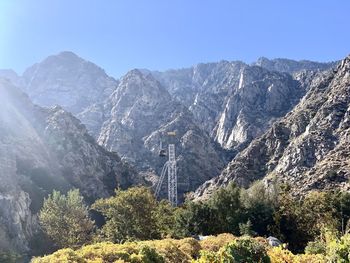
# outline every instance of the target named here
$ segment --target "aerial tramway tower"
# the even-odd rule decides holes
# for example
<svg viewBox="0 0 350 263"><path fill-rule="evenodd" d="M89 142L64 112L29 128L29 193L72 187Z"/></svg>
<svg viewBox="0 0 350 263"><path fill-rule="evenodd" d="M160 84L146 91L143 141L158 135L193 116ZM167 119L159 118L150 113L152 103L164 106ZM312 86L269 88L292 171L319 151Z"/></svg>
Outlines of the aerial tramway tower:
<svg viewBox="0 0 350 263"><path fill-rule="evenodd" d="M176 205L177 207L177 170L176 165L175 144L173 143L169 143L168 146L168 154L167 154L165 149L162 148L162 142L160 142L160 148L159 155L160 157L164 157L168 156L168 160L164 165L162 169L160 178L156 188L155 193L156 197L159 197L159 194L163 184L166 173L168 176L168 199L171 205L175 207ZM175 137L177 133L173 132L168 132L167 135L171 137Z"/></svg>

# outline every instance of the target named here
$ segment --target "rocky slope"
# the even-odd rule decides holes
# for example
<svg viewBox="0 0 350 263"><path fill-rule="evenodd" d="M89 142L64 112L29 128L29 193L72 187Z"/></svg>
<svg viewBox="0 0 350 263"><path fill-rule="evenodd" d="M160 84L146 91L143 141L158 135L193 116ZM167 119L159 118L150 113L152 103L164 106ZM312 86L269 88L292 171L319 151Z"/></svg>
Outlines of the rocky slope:
<svg viewBox="0 0 350 263"><path fill-rule="evenodd" d="M121 160L116 154L108 152L94 141L85 128L76 118L59 107L44 109L32 104L28 97L6 80L0 80L0 183L0 249L13 249L20 252L29 251L31 238L38 231L35 214L41 206L44 197L54 189L64 191L73 187L79 188L88 201L110 195L117 186L124 188L143 182L135 171Z"/></svg>
<svg viewBox="0 0 350 263"><path fill-rule="evenodd" d="M350 57L346 57L336 68L325 73L318 73L311 79L309 91L295 108L282 119L274 123L272 127L259 138L255 140L242 152L234 158L220 176L208 181L199 188L194 195L198 199L206 197L216 189L233 181L241 185L246 186L258 179L269 181L276 178L280 181L289 183L296 194L314 189L331 189L338 188L349 191L350 165L349 159L350 153L349 149L350 135Z"/></svg>
<svg viewBox="0 0 350 263"><path fill-rule="evenodd" d="M306 92L313 74L305 69L315 69L319 70L328 69L332 64L309 62L302 63L290 60L285 61L294 65L293 69L303 71L296 72L294 77L289 74L275 71L279 69L288 68L283 61L270 71L258 66L250 66L238 61L234 62L222 61L218 63L200 64L190 69L174 70L163 72L151 72L167 89L170 94L187 106L194 116L194 121L211 135L223 148L241 150L254 138L262 134L276 119L285 115L299 100Z"/></svg>
<svg viewBox="0 0 350 263"><path fill-rule="evenodd" d="M153 174L159 174L165 160L158 156L160 140L166 148L169 141L175 143L178 161L179 187L179 196L188 191L193 190L205 180L213 177L213 175L219 174L224 165L224 151L201 129L194 123L192 114L180 103L172 98L166 89L150 74L146 75L137 70L133 70L121 79L120 84L103 107L109 110L108 117L105 121L98 139L99 143L108 149L117 152L140 170L154 182ZM171 131L176 131L176 136L172 139L166 134Z"/></svg>
<svg viewBox="0 0 350 263"><path fill-rule="evenodd" d="M106 148L116 152L135 166L154 184L157 180L155 174L159 174L164 160L157 157L160 139L165 140L167 131L173 129L178 131L177 144L181 193L194 189L205 181L219 174L221 169L227 164L228 158L246 147L249 142L267 130L275 120L283 116L295 106L308 89L315 73L302 69L315 69L320 70L330 67L331 64L285 60L267 60L259 66L250 66L240 61L199 64L191 68L161 72L151 72L147 70L135 70L130 72L119 81L115 81L94 65L69 52L65 52L50 57L28 69L23 76L25 87L32 99L43 105L53 105L57 103L70 110L85 124L89 132ZM293 77L290 72L296 72Z"/></svg>

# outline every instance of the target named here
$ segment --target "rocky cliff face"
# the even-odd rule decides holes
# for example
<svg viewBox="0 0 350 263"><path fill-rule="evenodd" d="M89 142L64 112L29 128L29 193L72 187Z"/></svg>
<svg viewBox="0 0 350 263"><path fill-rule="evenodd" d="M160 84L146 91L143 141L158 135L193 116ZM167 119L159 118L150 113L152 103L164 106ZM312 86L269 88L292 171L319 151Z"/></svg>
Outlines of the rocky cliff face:
<svg viewBox="0 0 350 263"><path fill-rule="evenodd" d="M241 185L246 186L258 179L263 179L269 182L272 178L276 178L280 181L289 183L294 191L298 193L316 189L339 188L345 190L350 190L349 180L350 176L349 150L350 118L350 57L346 57L335 70L331 70L325 73L319 73L315 75L310 83L309 91L295 108L282 119L274 123L270 129L259 138L255 140L242 152L234 158L220 176L205 183L195 193L195 198L204 198L216 189L233 181Z"/></svg>
<svg viewBox="0 0 350 263"><path fill-rule="evenodd" d="M243 148L254 138L262 134L276 119L285 115L299 100L305 93L309 85L307 81L313 77L310 71L297 72L293 78L290 74L266 70L262 67L254 66L249 66L241 62L232 62L222 61L218 63L200 64L190 69L174 70L162 73L156 72L151 72L168 90L175 98L184 103L193 114L195 122L211 135L210 136L224 148L239 150ZM307 63L298 65L298 70L311 68L320 70L331 67L329 64L313 63L310 67ZM297 62L287 60L292 64Z"/></svg>
<svg viewBox="0 0 350 263"><path fill-rule="evenodd" d="M218 174L224 165L223 152L205 132L194 123L192 114L180 103L172 98L166 89L150 74L146 75L137 70L133 70L123 77L119 85L106 103L105 109L110 107L108 117L105 121L98 139L99 143L108 149L117 152L141 171L152 177L148 178L154 182L152 174L160 173L161 168L165 161L158 156L160 141L165 146L172 141L176 146L179 174L179 195L196 188L206 178L212 178L213 175ZM166 135L171 131L176 131L176 138L171 138Z"/></svg>
<svg viewBox="0 0 350 263"><path fill-rule="evenodd" d="M59 107L44 109L32 104L29 98L6 80L0 80L0 183L0 247L24 252L29 250L30 239L37 230L36 214L40 208L44 197L54 189L65 191L71 187L79 188L88 201L92 201L97 198L109 196L117 186L124 188L143 182L135 171L121 160L116 154L108 152L96 143L92 137L88 134L86 128L74 117Z"/></svg>
<svg viewBox="0 0 350 263"><path fill-rule="evenodd" d="M100 68L94 64L79 57L71 52L62 52L60 54L48 57L43 61L32 66L25 71L22 78L24 91L29 95L33 102L43 106L47 106L60 105L65 109L75 114L79 113L92 104L101 101L109 96L115 88L117 84L116 80L109 76Z"/></svg>

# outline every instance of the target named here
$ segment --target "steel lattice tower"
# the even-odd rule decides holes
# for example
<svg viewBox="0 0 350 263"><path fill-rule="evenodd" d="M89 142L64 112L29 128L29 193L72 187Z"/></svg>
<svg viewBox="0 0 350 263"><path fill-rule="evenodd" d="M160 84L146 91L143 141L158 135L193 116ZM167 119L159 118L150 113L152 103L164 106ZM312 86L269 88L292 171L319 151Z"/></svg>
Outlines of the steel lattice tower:
<svg viewBox="0 0 350 263"><path fill-rule="evenodd" d="M175 148L175 144L169 144L168 147L168 160L164 165L161 174L155 193L156 197L158 197L165 177L166 171L168 174L168 199L171 205L175 207L176 205L177 207L177 176L176 161Z"/></svg>

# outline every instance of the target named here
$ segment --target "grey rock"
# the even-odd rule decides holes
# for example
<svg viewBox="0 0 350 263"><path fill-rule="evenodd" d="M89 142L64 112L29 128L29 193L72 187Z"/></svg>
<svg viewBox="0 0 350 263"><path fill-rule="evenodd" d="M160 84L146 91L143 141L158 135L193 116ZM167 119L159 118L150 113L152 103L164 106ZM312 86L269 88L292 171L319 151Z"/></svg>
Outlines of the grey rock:
<svg viewBox="0 0 350 263"><path fill-rule="evenodd" d="M56 104L73 113L80 113L86 108L95 103L101 101L110 95L115 88L118 82L114 79L106 74L103 69L88 61L84 60L73 53L65 51L53 56L50 56L41 62L34 65L27 69L23 74L24 90L34 102L42 106L52 106Z"/></svg>
<svg viewBox="0 0 350 263"><path fill-rule="evenodd" d="M261 57L252 65L256 65L265 68L270 71L286 72L287 73L293 74L304 70L313 71L323 71L327 70L336 66L339 61L323 63L306 60L295 61L295 60L281 58L271 59L271 60L265 57Z"/></svg>
<svg viewBox="0 0 350 263"><path fill-rule="evenodd" d="M110 113L101 130L98 142L109 150L117 152L150 178L158 178L150 174L159 174L165 160L159 158L158 154L160 141L165 145L171 141L175 142L178 161L179 187L179 196L182 196L185 192L193 190L205 180L219 174L224 165L224 153L208 135L194 123L192 114L180 103L172 98L168 91L150 74L146 75L138 70L133 70L122 78L119 85L106 104L110 106ZM176 131L176 138L170 139L166 134L170 131ZM156 184L156 180L152 179L152 183Z"/></svg>
<svg viewBox="0 0 350 263"><path fill-rule="evenodd" d="M206 198L216 189L227 184L232 181L247 188L254 180L263 179L268 183L276 180L290 184L295 194L303 194L314 189L338 189L349 191L350 166L348 161L349 153L349 142L350 78L350 57L346 57L334 70L316 74L310 84L309 90L296 107L283 118L275 122L269 130L259 138L253 140L249 146L232 160L219 177L212 179L201 186L193 196L197 199Z"/></svg>

